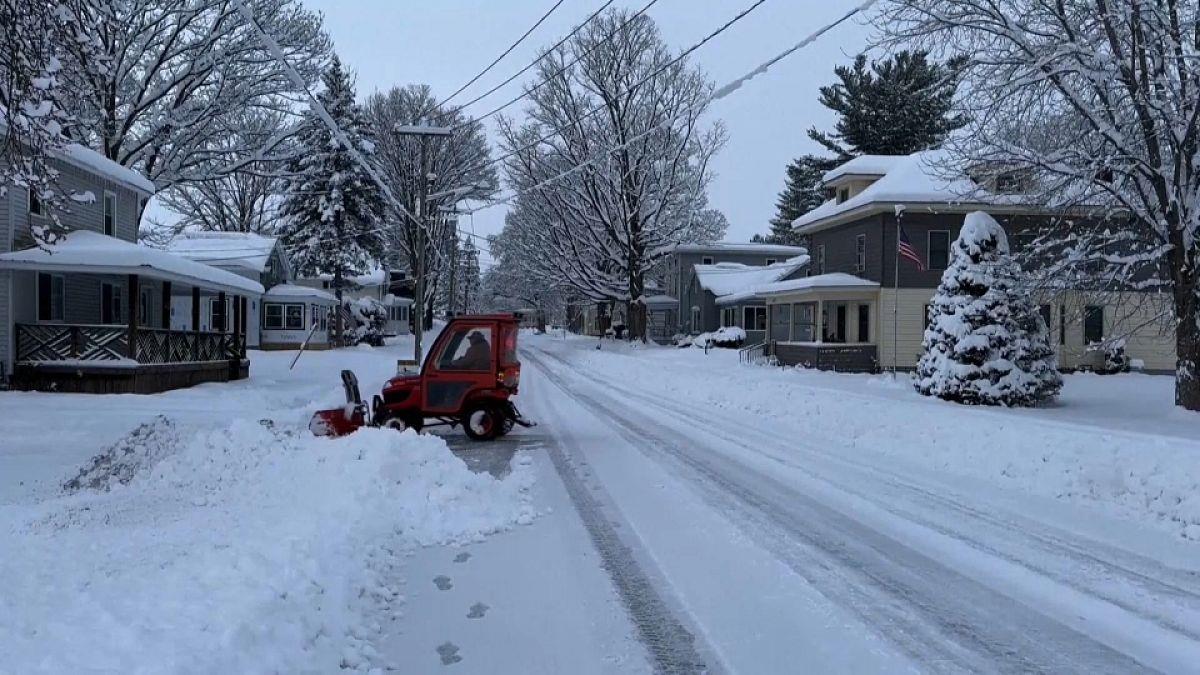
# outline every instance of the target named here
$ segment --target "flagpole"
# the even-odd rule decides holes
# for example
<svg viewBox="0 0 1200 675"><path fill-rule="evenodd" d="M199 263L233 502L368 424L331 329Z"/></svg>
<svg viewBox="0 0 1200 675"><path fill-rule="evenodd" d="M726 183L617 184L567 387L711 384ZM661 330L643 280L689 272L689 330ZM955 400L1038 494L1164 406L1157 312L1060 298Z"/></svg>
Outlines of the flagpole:
<svg viewBox="0 0 1200 675"><path fill-rule="evenodd" d="M899 349L898 334L899 274L899 268L901 221L904 210L902 205L897 204L895 208L896 226L896 238L894 256L894 286L893 309L893 379L897 379L898 365L898 353Z"/></svg>

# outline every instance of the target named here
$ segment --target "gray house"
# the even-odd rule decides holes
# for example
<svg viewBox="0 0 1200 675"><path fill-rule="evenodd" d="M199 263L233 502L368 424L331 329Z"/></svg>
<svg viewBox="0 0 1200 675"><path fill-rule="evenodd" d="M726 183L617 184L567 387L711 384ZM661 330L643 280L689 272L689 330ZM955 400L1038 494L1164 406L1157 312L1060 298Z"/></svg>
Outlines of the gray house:
<svg viewBox="0 0 1200 675"><path fill-rule="evenodd" d="M678 332L693 334L714 330L719 326L719 314L714 310L706 312L703 294L695 281L695 266L722 263L738 263L751 266L763 266L781 262L806 253L806 249L801 247L770 244L730 242L718 242L707 244L679 244L668 259L663 270L664 295L678 299Z"/></svg>
<svg viewBox="0 0 1200 675"><path fill-rule="evenodd" d="M249 365L245 357L247 303L264 292L258 281L137 244L139 220L154 187L145 177L74 143L51 159L60 174L58 187L68 195L67 208L57 215L71 232L60 241L41 249L35 245L31 229L49 219L48 207L26 189L12 186L0 193L0 377L16 388L92 392L152 392L204 382L246 377ZM186 297L191 320L187 330L172 330L171 317L174 297ZM209 298L217 298L226 310L212 326L200 327L199 312Z"/></svg>
<svg viewBox="0 0 1200 675"><path fill-rule="evenodd" d="M688 294L698 308L699 324L709 331L719 327L740 327L746 331L746 344L758 344L765 340L767 328L767 313L765 303L759 289L767 285L801 276L809 261L808 255L799 255L783 261L758 266L727 262L694 265Z"/></svg>

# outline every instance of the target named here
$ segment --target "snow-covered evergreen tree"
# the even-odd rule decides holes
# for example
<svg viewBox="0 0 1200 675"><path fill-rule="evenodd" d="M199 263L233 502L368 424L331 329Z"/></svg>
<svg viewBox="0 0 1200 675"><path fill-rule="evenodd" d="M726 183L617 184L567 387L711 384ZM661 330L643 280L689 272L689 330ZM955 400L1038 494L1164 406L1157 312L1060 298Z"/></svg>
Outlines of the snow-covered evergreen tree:
<svg viewBox="0 0 1200 675"><path fill-rule="evenodd" d="M967 123L966 118L953 112L954 98L960 73L967 60L958 56L943 63L928 60L926 52L903 50L888 58L868 64L865 55L859 55L852 66L840 66L834 69L840 82L821 88L820 102L839 115L833 134L811 128L808 136L843 159L863 154L909 154L936 146L951 132Z"/></svg>
<svg viewBox="0 0 1200 675"><path fill-rule="evenodd" d="M1062 385L1043 321L1019 282L1019 268L1010 256L1005 230L990 216L980 211L967 214L960 235L951 248L951 260L930 306L929 326L924 333L923 354L918 364L915 386L922 394L967 404L1026 406L1055 397Z"/></svg>
<svg viewBox="0 0 1200 675"><path fill-rule="evenodd" d="M801 243L791 226L792 221L822 204L826 200L821 184L821 177L836 165L837 160L806 154L792 161L786 168L786 181L784 190L780 192L777 201L777 214L770 222L770 233L761 240L769 243L795 245Z"/></svg>
<svg viewBox="0 0 1200 675"><path fill-rule="evenodd" d="M291 179L281 211L285 218L280 234L291 253L294 268L301 275L331 274L334 293L340 304L347 277L367 272L383 255L383 242L377 223L383 211L383 201L376 185L347 148L343 147L316 113L309 111L298 141L302 152L289 165ZM323 76L324 89L317 97L348 139L369 159L374 147L362 110L356 103L352 79L336 56ZM335 334L340 342L343 331L340 312L335 320Z"/></svg>

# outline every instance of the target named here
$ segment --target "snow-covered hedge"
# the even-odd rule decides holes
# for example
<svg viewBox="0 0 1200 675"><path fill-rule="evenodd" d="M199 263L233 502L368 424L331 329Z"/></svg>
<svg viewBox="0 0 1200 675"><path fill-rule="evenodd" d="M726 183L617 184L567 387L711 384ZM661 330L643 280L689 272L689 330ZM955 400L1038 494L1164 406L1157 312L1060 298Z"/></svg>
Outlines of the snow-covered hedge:
<svg viewBox="0 0 1200 675"><path fill-rule="evenodd" d="M367 429L343 439L320 439L243 421L219 429L178 429L166 423L152 424L113 448L109 457L89 464L71 494L46 501L19 515L25 525L0 533L0 642L4 653L2 670L17 672L327 672L370 667L373 653L369 640L402 602L394 583L404 548L441 542L474 540L534 517L528 493L533 471L527 456L514 459L514 471L504 481L469 471L438 437Z"/></svg>
<svg viewBox="0 0 1200 675"><path fill-rule="evenodd" d="M743 346L747 336L744 328L733 326L719 328L715 331L702 333L692 338L691 345L702 348L707 347L736 348Z"/></svg>

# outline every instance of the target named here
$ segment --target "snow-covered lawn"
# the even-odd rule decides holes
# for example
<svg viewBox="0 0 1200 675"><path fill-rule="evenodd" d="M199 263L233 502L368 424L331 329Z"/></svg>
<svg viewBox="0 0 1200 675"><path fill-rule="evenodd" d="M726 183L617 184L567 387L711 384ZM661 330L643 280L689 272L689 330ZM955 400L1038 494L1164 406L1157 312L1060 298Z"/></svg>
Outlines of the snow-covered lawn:
<svg viewBox="0 0 1200 675"><path fill-rule="evenodd" d="M0 640L4 672L327 672L369 665L382 623L399 610L398 570L405 552L426 544L472 541L533 518L531 458L519 453L504 481L468 470L439 437L368 430L337 440L312 438L305 425L313 409L338 404L342 397L337 372L345 366L355 369L367 393L393 372L404 346L305 354L295 370L287 370L293 353L253 353L250 379L147 396L99 396L0 392L0 415L6 422L0 449ZM121 472L100 470L84 477L112 488L65 492L60 485L85 467L89 458L117 442L112 463L127 466L128 484L106 479ZM149 422L135 438L128 433Z"/></svg>
<svg viewBox="0 0 1200 675"><path fill-rule="evenodd" d="M1200 415L1174 407L1172 378L1137 374L1106 376L1087 374L1067 375L1061 398L1051 408L1009 409L963 406L917 395L907 375L856 375L738 364L736 350L659 347L634 347L606 340L598 351L595 340L572 339L579 350L571 361L598 379L636 385L645 391L704 409L709 407L743 414L745 424L765 426L832 449L846 449L869 461L899 462L915 469L982 478L1004 487L1096 507L1134 521L1148 523L1188 539L1200 541Z"/></svg>

